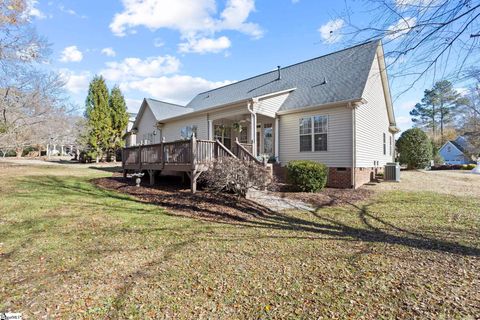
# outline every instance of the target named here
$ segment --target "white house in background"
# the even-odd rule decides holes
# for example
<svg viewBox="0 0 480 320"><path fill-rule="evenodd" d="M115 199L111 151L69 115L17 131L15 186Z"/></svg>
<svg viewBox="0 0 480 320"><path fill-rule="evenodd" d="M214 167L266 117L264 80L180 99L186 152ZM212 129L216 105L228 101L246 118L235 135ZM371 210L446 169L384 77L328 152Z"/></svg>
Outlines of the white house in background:
<svg viewBox="0 0 480 320"><path fill-rule="evenodd" d="M125 146L128 147L136 145L136 136L132 131L133 125L135 121L137 114L135 113L128 113L129 117L129 118L126 130L125 131L124 137L125 141Z"/></svg>
<svg viewBox="0 0 480 320"><path fill-rule="evenodd" d="M225 86L199 94L185 106L176 105L151 99L144 99L132 129L137 132L137 144L189 139L194 132L198 139L212 140L217 139L228 148L233 147L235 139L248 146L255 156L268 158L283 166L292 160L305 159L321 162L329 167L328 185L332 187L357 187L369 181L372 175L393 159L394 151L394 134L398 132L396 125L385 65L382 41L376 40L265 73Z"/></svg>
<svg viewBox="0 0 480 320"><path fill-rule="evenodd" d="M471 152L473 147L464 136L459 136L454 140L448 141L440 148L439 153L444 160L445 164L467 164L471 162L471 160L467 154L469 150Z"/></svg>

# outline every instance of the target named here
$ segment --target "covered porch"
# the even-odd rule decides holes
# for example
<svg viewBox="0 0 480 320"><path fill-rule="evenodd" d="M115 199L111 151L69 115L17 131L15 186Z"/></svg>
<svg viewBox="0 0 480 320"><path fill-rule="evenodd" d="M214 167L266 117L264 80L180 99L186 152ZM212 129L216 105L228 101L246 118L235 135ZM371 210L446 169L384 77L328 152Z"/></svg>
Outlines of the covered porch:
<svg viewBox="0 0 480 320"><path fill-rule="evenodd" d="M279 127L277 119L256 113L249 113L248 110L240 111L235 114L222 115L222 114L209 116L208 125L208 135L209 139L214 141L218 140L233 153L238 156L239 152L238 145L242 146L250 152L254 156L261 161L276 162L278 159L278 152L279 138L278 129Z"/></svg>

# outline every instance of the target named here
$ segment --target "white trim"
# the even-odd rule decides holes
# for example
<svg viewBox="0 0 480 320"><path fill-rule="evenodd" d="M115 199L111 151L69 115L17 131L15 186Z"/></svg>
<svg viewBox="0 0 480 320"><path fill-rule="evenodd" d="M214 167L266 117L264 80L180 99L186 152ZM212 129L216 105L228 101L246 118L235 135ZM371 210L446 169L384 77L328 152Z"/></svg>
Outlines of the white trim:
<svg viewBox="0 0 480 320"><path fill-rule="evenodd" d="M283 115L295 113L306 112L315 110L320 108L324 108L339 107L343 106L348 107L349 103L353 106L359 106L357 105L367 104L367 101L363 98L359 99L354 99L341 101L311 106L300 108L281 111L277 111L277 115Z"/></svg>
<svg viewBox="0 0 480 320"><path fill-rule="evenodd" d="M457 150L465 157L465 153L457 147L452 143L450 142L452 141L447 141L439 150L439 154L441 150L448 144L450 144Z"/></svg>

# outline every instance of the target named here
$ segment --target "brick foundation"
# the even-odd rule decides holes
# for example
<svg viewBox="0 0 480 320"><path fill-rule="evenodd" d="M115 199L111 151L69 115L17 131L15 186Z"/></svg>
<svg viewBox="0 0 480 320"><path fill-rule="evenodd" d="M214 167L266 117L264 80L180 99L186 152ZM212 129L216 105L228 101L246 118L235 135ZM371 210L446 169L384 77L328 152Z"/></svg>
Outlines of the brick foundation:
<svg viewBox="0 0 480 320"><path fill-rule="evenodd" d="M328 167L329 171L327 181L327 187L334 188L352 188L351 173L352 168L348 167ZM355 189L375 179L376 174L383 173L383 167L364 167L360 168L355 168ZM273 172L278 182L285 182L286 178L286 168L282 166L278 165L273 165Z"/></svg>
<svg viewBox="0 0 480 320"><path fill-rule="evenodd" d="M327 181L327 187L336 188L350 188L352 187L351 178L351 168L345 167L341 168L333 167L329 167L329 173Z"/></svg>

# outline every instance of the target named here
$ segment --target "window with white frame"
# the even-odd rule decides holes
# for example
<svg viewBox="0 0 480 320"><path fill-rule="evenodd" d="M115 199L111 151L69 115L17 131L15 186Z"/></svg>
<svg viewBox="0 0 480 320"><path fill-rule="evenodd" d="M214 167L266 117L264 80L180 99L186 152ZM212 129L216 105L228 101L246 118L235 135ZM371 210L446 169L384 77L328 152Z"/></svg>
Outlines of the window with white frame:
<svg viewBox="0 0 480 320"><path fill-rule="evenodd" d="M190 139L192 136L192 134L196 134L194 135L197 136L197 126L193 125L191 126L187 126L182 128L181 131L181 138L184 139Z"/></svg>
<svg viewBox="0 0 480 320"><path fill-rule="evenodd" d="M299 119L299 128L300 150L301 152L314 151L327 151L328 129L328 116L322 116L321 115L309 117Z"/></svg>
<svg viewBox="0 0 480 320"><path fill-rule="evenodd" d="M383 133L383 154L386 155L386 135L387 134Z"/></svg>

